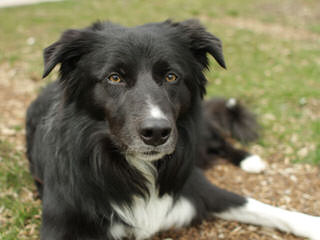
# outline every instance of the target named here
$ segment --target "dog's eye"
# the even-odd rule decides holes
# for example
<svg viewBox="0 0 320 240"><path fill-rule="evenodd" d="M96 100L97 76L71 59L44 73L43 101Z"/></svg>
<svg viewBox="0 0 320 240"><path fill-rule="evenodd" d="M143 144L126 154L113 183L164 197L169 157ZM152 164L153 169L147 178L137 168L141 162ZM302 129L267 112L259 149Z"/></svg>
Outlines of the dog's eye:
<svg viewBox="0 0 320 240"><path fill-rule="evenodd" d="M177 75L176 75L173 73L168 73L165 78L167 82L171 83L175 82L178 78Z"/></svg>
<svg viewBox="0 0 320 240"><path fill-rule="evenodd" d="M111 74L109 77L108 75L108 80L113 83L120 83L122 81L120 75L116 73Z"/></svg>

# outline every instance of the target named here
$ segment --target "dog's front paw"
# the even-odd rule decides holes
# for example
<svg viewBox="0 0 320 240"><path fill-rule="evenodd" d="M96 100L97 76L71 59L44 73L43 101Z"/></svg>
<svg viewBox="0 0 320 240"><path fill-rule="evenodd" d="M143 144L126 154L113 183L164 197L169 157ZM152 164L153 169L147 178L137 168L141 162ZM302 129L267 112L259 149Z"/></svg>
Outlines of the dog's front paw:
<svg viewBox="0 0 320 240"><path fill-rule="evenodd" d="M261 159L258 155L250 155L241 161L240 164L241 169L242 169L247 172L254 173L259 173L265 170L267 166L266 162Z"/></svg>
<svg viewBox="0 0 320 240"><path fill-rule="evenodd" d="M312 223L308 224L309 223L304 223L308 225L309 225L308 235L309 235L310 240L320 240L320 217L313 217L313 219Z"/></svg>
<svg viewBox="0 0 320 240"><path fill-rule="evenodd" d="M306 237L311 240L320 240L320 217L312 216L307 215L303 214L304 217L301 217L300 220L298 216L295 226L292 226L292 232L295 233L296 231L296 235Z"/></svg>

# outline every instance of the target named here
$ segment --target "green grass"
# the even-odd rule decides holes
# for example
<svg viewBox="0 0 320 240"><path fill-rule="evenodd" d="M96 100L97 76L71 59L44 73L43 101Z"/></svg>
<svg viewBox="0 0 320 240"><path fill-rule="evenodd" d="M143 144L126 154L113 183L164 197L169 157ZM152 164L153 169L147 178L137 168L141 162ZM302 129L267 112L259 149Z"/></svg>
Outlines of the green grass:
<svg viewBox="0 0 320 240"><path fill-rule="evenodd" d="M320 40L308 39L301 40L282 37L282 33L275 34L266 30L258 31L249 27L240 28L232 24L226 24L225 20L232 18L234 23L241 20L268 25L278 25L286 29L293 29L297 27L312 34L320 34L320 26L317 13L320 7L317 0L301 1L292 0L295 4L308 8L310 16L301 16L293 11L291 1L265 0L226 0L222 1L216 0L165 0L161 1L139 0L98 1L71 0L55 3L47 3L16 8L0 9L0 65L5 64L17 68L22 68L26 74L26 78L40 79L42 68L42 49L58 39L61 32L66 29L83 27L96 20L109 20L131 26L153 21L162 21L168 18L179 20L190 18L200 18L207 28L222 39L228 70L220 69L212 58L211 72L207 72L209 83L207 91L209 96L230 96L239 98L256 112L264 129L262 139L257 143L264 147L266 159L273 153L279 152L294 162L320 163L320 47ZM0 219L0 239L37 239L39 220L39 201L35 203L30 195L32 182L28 172L27 159L0 135L0 216L6 219ZM36 42L32 45L27 44L28 38L34 38ZM21 126L17 125L14 129L21 132ZM306 154L300 151L306 147ZM287 152L282 151L289 148Z"/></svg>
<svg viewBox="0 0 320 240"><path fill-rule="evenodd" d="M35 232L33 235L28 237L28 232L30 232L30 227L33 226L37 229L39 225L39 220L40 212L39 201L35 201L32 196L32 193L30 189L33 184L32 180L28 171L28 167L26 159L25 160L21 152L17 152L9 143L0 140L0 167L1 171L0 178L0 216L2 217L0 220L0 240L33 239L37 239Z"/></svg>

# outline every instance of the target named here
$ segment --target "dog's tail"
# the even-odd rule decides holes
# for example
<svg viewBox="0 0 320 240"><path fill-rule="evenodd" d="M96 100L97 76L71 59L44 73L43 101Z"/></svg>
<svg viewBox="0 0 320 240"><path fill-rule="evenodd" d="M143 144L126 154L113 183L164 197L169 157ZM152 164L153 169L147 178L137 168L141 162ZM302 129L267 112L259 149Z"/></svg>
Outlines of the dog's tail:
<svg viewBox="0 0 320 240"><path fill-rule="evenodd" d="M235 165L240 166L242 161L252 154L245 150L234 148L228 139L229 138L237 139L243 143L247 143L258 139L259 135L259 125L254 114L252 113L235 99L231 98L231 99L214 98L204 102L204 121L201 127L201 141L198 149L199 151L197 161L197 166L205 169L211 166L216 160L221 158L229 161Z"/></svg>
<svg viewBox="0 0 320 240"><path fill-rule="evenodd" d="M259 138L260 127L257 121L256 116L237 100L233 98L228 99L218 98L212 98L204 103L204 108L205 120L212 128L217 130L226 137L230 137L238 140L243 143L253 142Z"/></svg>

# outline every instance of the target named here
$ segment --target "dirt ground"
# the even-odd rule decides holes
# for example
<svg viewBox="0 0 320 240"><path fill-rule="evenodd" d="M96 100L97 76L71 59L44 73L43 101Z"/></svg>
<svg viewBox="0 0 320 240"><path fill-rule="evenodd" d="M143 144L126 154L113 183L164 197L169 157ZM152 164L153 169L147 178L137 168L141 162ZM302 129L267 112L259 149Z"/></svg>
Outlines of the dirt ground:
<svg viewBox="0 0 320 240"><path fill-rule="evenodd" d="M264 157L268 164L267 170L261 174L250 174L228 164L220 164L205 173L211 181L219 186L238 193L255 198L266 203L285 208L291 210L295 210L314 215L320 215L320 172L318 167L305 164L291 164L284 154L280 153L269 155L266 150L258 145L251 147L251 151ZM24 121L25 111L31 100L35 97L37 90L42 84L42 82L32 79L25 74L23 66L14 68L11 68L7 65L0 65L0 138L12 143L18 151L25 151L24 142L24 129L16 130L16 126L24 126ZM154 240L163 239L178 239L182 240L191 239L197 239L201 240L212 239L258 239L262 240L267 239L301 239L285 233L281 233L275 230L220 220L210 220L204 222L200 225L179 230L163 233L153 238Z"/></svg>
<svg viewBox="0 0 320 240"><path fill-rule="evenodd" d="M62 1L60 0L1 0L0 3L0 8L5 7L13 7L17 6L26 5L35 4L43 2L49 2Z"/></svg>

